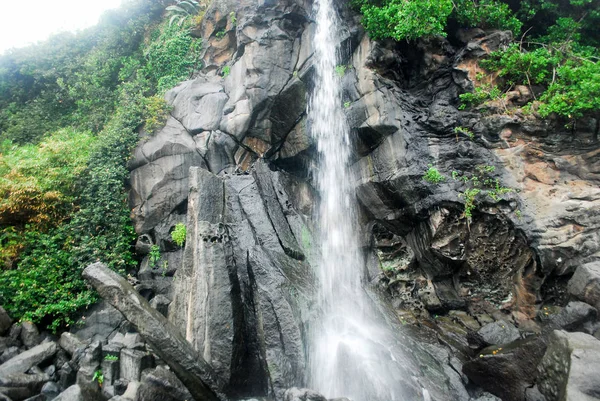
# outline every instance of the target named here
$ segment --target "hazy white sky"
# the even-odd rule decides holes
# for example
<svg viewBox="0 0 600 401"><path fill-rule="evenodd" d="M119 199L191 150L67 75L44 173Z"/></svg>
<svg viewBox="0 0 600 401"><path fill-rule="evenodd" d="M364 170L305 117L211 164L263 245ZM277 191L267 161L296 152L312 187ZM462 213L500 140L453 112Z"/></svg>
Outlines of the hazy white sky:
<svg viewBox="0 0 600 401"><path fill-rule="evenodd" d="M11 47L20 47L46 39L52 33L63 31L76 31L96 24L103 11L120 6L121 0L28 0L24 1L0 0L0 54Z"/></svg>

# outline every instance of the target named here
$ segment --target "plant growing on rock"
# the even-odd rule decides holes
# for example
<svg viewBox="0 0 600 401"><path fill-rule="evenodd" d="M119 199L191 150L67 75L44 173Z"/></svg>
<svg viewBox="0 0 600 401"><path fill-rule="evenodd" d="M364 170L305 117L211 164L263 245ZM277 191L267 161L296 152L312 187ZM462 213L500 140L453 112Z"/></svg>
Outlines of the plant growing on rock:
<svg viewBox="0 0 600 401"><path fill-rule="evenodd" d="M433 184L437 184L445 180L447 178L441 174L437 168L433 167L433 165L429 164L428 169L425 173L422 178L426 181Z"/></svg>
<svg viewBox="0 0 600 401"><path fill-rule="evenodd" d="M186 241L186 237L187 233L186 225L182 223L177 223L172 233L171 232L171 237L173 241L177 246L181 247L184 243Z"/></svg>
<svg viewBox="0 0 600 401"><path fill-rule="evenodd" d="M94 374L92 380L97 382L100 387L102 387L104 380L104 376L102 370L98 370L94 372Z"/></svg>
<svg viewBox="0 0 600 401"><path fill-rule="evenodd" d="M459 197L464 199L464 205L463 216L469 220L472 218L473 212L476 208L477 200L481 200L487 197L494 202L499 201L503 195L514 191L514 189L501 185L500 180L491 176L495 171L495 167L487 165L480 165L475 167L475 173L460 173L456 171L452 171L452 178L456 181L463 183L466 187L463 192L459 193Z"/></svg>
<svg viewBox="0 0 600 401"><path fill-rule="evenodd" d="M166 11L170 12L172 15L169 21L169 25L176 23L180 27L188 17L195 15L200 11L200 4L195 0L177 0L176 4L166 7Z"/></svg>
<svg viewBox="0 0 600 401"><path fill-rule="evenodd" d="M150 252L148 257L149 259L149 267L154 268L157 264L161 257L160 248L158 245L152 245L150 249Z"/></svg>

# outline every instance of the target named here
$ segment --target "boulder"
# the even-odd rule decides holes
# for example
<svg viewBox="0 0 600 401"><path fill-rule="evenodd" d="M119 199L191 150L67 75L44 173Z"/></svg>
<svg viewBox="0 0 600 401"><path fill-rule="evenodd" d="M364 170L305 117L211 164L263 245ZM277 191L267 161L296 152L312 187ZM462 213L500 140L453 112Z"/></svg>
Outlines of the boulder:
<svg viewBox="0 0 600 401"><path fill-rule="evenodd" d="M25 387L30 389L35 392L39 392L44 384L50 380L50 378L46 373L38 374L13 373L13 374L6 375L0 376L0 386L5 387Z"/></svg>
<svg viewBox="0 0 600 401"><path fill-rule="evenodd" d="M106 302L101 301L85 311L85 315L78 321L77 328L73 329L73 333L82 341L87 341L91 342L98 341L105 341L111 334L115 332L124 320L122 314Z"/></svg>
<svg viewBox="0 0 600 401"><path fill-rule="evenodd" d="M64 391L57 396L53 401L89 401L84 398L82 394L81 388L77 385L72 385Z"/></svg>
<svg viewBox="0 0 600 401"><path fill-rule="evenodd" d="M510 343L520 338L519 330L510 323L502 321L495 321L497 322L490 323L484 326L477 332L487 345L501 345Z"/></svg>
<svg viewBox="0 0 600 401"><path fill-rule="evenodd" d="M156 369L148 373L143 379L140 385L138 396L138 401L185 401L191 399L191 395L180 380L173 374L173 372L163 367L157 367Z"/></svg>
<svg viewBox="0 0 600 401"><path fill-rule="evenodd" d="M58 345L54 342L47 342L36 346L16 356L0 365L0 376L3 376L15 373L24 373L33 367L53 356L58 351Z"/></svg>
<svg viewBox="0 0 600 401"><path fill-rule="evenodd" d="M134 381L140 381L142 371L153 366L154 363L152 355L148 353L131 349L122 349L120 355L120 365L119 369L121 377L131 382Z"/></svg>
<svg viewBox="0 0 600 401"><path fill-rule="evenodd" d="M86 342L82 341L76 336L73 333L65 332L61 334L59 342L60 347L64 349L68 353L71 355L75 354L76 350L85 348L87 344Z"/></svg>
<svg viewBox="0 0 600 401"><path fill-rule="evenodd" d="M41 395L43 395L45 400L48 401L55 399L60 393L60 388L59 386L56 382L50 381L46 383L42 387L41 391Z"/></svg>
<svg viewBox="0 0 600 401"><path fill-rule="evenodd" d="M5 334L11 326L12 324L12 320L8 314L1 305L0 308L0 336Z"/></svg>
<svg viewBox="0 0 600 401"><path fill-rule="evenodd" d="M15 346L12 346L5 349L0 356L0 364L2 364L16 356L20 353L20 352L19 348Z"/></svg>
<svg viewBox="0 0 600 401"><path fill-rule="evenodd" d="M550 321L549 327L556 329L561 329L569 331L575 331L586 323L594 321L598 316L597 309L584 302L573 301L568 303L562 310L551 318Z"/></svg>
<svg viewBox="0 0 600 401"><path fill-rule="evenodd" d="M303 388L294 388L289 389L285 392L283 397L284 401L327 401L327 399L322 395L312 390Z"/></svg>
<svg viewBox="0 0 600 401"><path fill-rule="evenodd" d="M222 399L220 392L222 385L219 378L217 378L212 369L168 321L164 316L150 306L146 300L138 294L126 280L101 263L96 263L89 266L84 270L83 275L103 297L122 313L152 347L160 358L168 364L190 391L194 397L214 401Z"/></svg>
<svg viewBox="0 0 600 401"><path fill-rule="evenodd" d="M598 310L600 310L600 260L582 265L576 269L575 273L568 283L568 292L576 298L593 306Z"/></svg>
<svg viewBox="0 0 600 401"><path fill-rule="evenodd" d="M547 401L588 401L597 400L600 395L600 350L600 340L587 334L578 332L572 333L557 330L550 335L547 350L538 368L539 373L538 386L541 393L545 396Z"/></svg>
<svg viewBox="0 0 600 401"><path fill-rule="evenodd" d="M29 349L41 343L41 339L40 334L38 329L36 325L31 322L25 321L22 325L20 337L23 345Z"/></svg>
<svg viewBox="0 0 600 401"><path fill-rule="evenodd" d="M524 340L519 340L505 345L487 348L470 361L464 363L462 371L471 381L485 390L505 400L518 401L525 401L525 390L535 383L537 374L536 367L543 356L546 348L543 338L539 337L532 337Z"/></svg>

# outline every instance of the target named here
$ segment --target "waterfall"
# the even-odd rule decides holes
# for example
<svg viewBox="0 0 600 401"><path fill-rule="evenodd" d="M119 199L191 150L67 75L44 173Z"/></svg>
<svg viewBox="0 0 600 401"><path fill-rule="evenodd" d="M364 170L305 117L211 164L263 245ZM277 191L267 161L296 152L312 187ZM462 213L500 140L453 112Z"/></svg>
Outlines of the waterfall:
<svg viewBox="0 0 600 401"><path fill-rule="evenodd" d="M318 146L318 161L314 174L320 197L319 216L321 257L318 269L321 286L319 297L319 304L323 312L313 328L310 349L310 375L309 380L311 387L328 397L347 397L355 401L385 401L404 400L402 384L407 373L401 369L401 362L393 349L397 340L384 323L363 285L364 260L359 248L355 194L350 169L350 146L349 129L342 107L341 68L336 72L339 61L340 26L341 22L333 6L333 0L317 0L316 5L316 32L314 40L315 76L315 88L308 105L308 111L311 134Z"/></svg>

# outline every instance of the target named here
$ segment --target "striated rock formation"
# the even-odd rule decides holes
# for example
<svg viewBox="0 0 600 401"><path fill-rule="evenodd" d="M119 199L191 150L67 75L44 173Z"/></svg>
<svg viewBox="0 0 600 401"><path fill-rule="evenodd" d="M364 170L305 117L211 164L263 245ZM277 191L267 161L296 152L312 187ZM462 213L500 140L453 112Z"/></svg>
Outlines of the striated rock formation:
<svg viewBox="0 0 600 401"><path fill-rule="evenodd" d="M479 397L473 383L506 399L524 399L538 378L534 369L545 351L545 340L517 341L498 355L482 347L540 333L551 311L537 310L539 303L556 294L555 302L566 305L565 280L582 264L571 291L581 300L596 299L592 266L599 249L598 122L584 121L568 132L560 121L543 121L516 108L532 95L529 88L517 87L502 104L492 104L485 110L459 111L458 94L472 87L478 71L477 60L512 40L509 32L458 32L453 39L436 38L411 45L370 41L358 25L356 15L339 3L345 21L343 95L341 101L351 127L354 152L352 170L361 211L360 227L367 278L391 294L396 315L384 304L379 308L399 334L399 347L413 352L407 364L406 386L415 399L425 398L424 388L433 400L466 400ZM214 1L194 34L204 38L203 67L196 78L182 83L167 93L166 100L173 108L165 127L154 135L143 134L131 162L130 202L142 264L135 288L159 309L226 383L224 389L229 397L282 397L287 388L305 386L309 324L320 315L314 299L314 205L317 200L311 185L310 167L316 152L307 131L306 100L312 86L311 39L314 33L310 1L294 0L272 1ZM568 308L547 326L596 331L595 314L578 307L584 320ZM496 195L467 198L474 179L503 190ZM503 325L505 320L519 328L491 340L475 332ZM173 243L170 234L178 222L187 225L187 238L184 250ZM151 266L147 254L153 244L161 248L160 266ZM422 179L428 168L435 168L443 177L438 184ZM485 379L499 371L497 384ZM415 323L415 329L404 330L405 323ZM424 346L411 339L414 332ZM475 206L466 213L467 202Z"/></svg>

